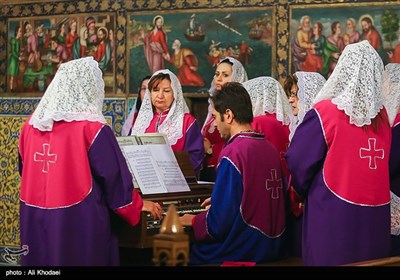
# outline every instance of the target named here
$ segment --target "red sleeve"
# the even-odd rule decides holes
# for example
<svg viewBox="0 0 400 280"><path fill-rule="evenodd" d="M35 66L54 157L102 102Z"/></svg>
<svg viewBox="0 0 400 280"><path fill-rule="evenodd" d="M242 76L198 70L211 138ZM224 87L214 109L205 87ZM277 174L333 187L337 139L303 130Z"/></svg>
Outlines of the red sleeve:
<svg viewBox="0 0 400 280"><path fill-rule="evenodd" d="M117 214L127 221L130 225L134 226L138 224L140 219L142 207L143 207L143 201L138 192L134 189L132 193L132 203L122 207L115 210L116 214Z"/></svg>

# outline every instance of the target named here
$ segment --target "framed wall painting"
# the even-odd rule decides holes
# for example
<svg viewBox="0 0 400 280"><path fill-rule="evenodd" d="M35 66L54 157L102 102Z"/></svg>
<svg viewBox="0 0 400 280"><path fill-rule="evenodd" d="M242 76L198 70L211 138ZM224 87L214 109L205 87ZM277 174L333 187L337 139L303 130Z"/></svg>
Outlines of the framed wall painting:
<svg viewBox="0 0 400 280"><path fill-rule="evenodd" d="M232 56L242 62L250 79L262 75L272 76L273 60L274 14L273 7L265 8L230 9L218 10L185 10L177 12L135 13L128 14L127 29L128 92L136 94L141 79L146 75L150 75L159 69L168 68L177 75L185 93L207 93L214 74L216 65L223 57Z"/></svg>
<svg viewBox="0 0 400 280"><path fill-rule="evenodd" d="M8 19L8 28L7 75L7 91L12 92L35 92L44 93L61 63L87 56L93 56L102 70L107 92L114 92L115 82L114 75L115 69L115 16L111 14L75 14L70 15L61 15L42 17L33 17L25 18L21 17Z"/></svg>
<svg viewBox="0 0 400 280"><path fill-rule="evenodd" d="M290 13L291 25L290 44L290 72L301 71L312 71L319 72L328 79L333 70L341 53L346 45L364 40L368 40L381 57L385 65L390 62L400 62L400 35L399 30L400 10L400 6L396 5L378 3L354 3L335 5L292 5Z"/></svg>

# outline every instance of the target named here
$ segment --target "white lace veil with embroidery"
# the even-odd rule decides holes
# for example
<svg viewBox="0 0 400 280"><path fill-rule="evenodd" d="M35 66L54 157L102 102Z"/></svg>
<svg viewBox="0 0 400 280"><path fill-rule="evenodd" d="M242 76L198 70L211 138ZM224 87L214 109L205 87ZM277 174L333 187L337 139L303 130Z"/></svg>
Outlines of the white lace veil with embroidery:
<svg viewBox="0 0 400 280"><path fill-rule="evenodd" d="M314 100L317 95L327 80L320 74L316 72L310 72L298 71L294 73L297 78L298 82L297 81L298 91L297 93L298 101L297 105L298 111L297 119L290 124L290 132L289 139L291 140L297 127L303 120L305 115L312 107L314 103Z"/></svg>
<svg viewBox="0 0 400 280"><path fill-rule="evenodd" d="M136 106L138 105L135 103L132 108L126 119L121 131L121 136L126 136L130 133L134 119L135 115L138 111L138 110ZM145 80L150 80L146 78L145 79L141 81L139 91L138 89L138 93L139 97L136 100L137 103L139 98L140 98L141 90L142 85Z"/></svg>
<svg viewBox="0 0 400 280"><path fill-rule="evenodd" d="M242 83L248 80L247 72L241 62L236 59L232 57L227 57L223 59L217 64L217 66L222 63L226 63L227 59L231 64L232 62L232 71L231 80L229 81ZM209 100L208 113L204 123L203 128L208 122L211 117L212 107L210 103L210 98ZM209 95L212 96L215 90L215 83L213 78L209 91ZM214 129L213 125L210 129Z"/></svg>
<svg viewBox="0 0 400 280"><path fill-rule="evenodd" d="M42 131L52 131L54 121L59 121L63 120L68 122L85 120L94 122L97 121L106 124L106 121L102 113L103 102L104 98L105 86L100 69L97 62L91 56L86 58L77 59L61 64L59 68L40 101L29 122L34 127Z"/></svg>
<svg viewBox="0 0 400 280"><path fill-rule="evenodd" d="M390 63L385 66L383 77L383 84L384 104L386 108L389 117L390 125L393 126L395 118L399 112L400 108L400 64L396 63Z"/></svg>
<svg viewBox="0 0 400 280"><path fill-rule="evenodd" d="M383 106L382 84L383 78L383 70L384 68L382 60L376 51L366 39L360 42L347 45L342 53L334 70L314 101L316 103L322 100L331 99L333 104L337 105L338 109L343 110L350 118L350 123L360 127L371 124L371 120L376 117Z"/></svg>
<svg viewBox="0 0 400 280"><path fill-rule="evenodd" d="M136 103L135 103L132 108L122 127L121 134L121 136L127 136L131 128L132 124L134 120L135 113L137 112L136 105Z"/></svg>
<svg viewBox="0 0 400 280"><path fill-rule="evenodd" d="M275 79L271 77L266 76L262 76L243 82L244 89L245 87L251 98L253 109L253 115L254 117L265 114L266 112L271 114L276 113L276 119L285 125L289 125L291 121L292 116L291 107L288 101L288 99L284 90L280 83Z"/></svg>
<svg viewBox="0 0 400 280"><path fill-rule="evenodd" d="M229 81L242 83L248 80L247 73L244 67L241 62L236 59L232 57L227 57L223 59L217 64L217 66L221 64L222 63L226 63L226 61L229 61L232 65L232 71L231 80ZM209 95L212 96L215 90L215 83L214 79L213 79L210 86Z"/></svg>
<svg viewBox="0 0 400 280"><path fill-rule="evenodd" d="M167 137L170 145L174 145L182 137L184 114L189 113L189 109L184 99L182 88L177 76L168 69L163 69L155 72L150 79L149 84L152 78L160 73L167 74L169 75L174 96L174 100L164 121L158 128L158 133L164 133ZM151 94L148 88L146 90L143 101L136 120L132 130L132 135L144 133L150 124L154 116L153 107L151 100Z"/></svg>

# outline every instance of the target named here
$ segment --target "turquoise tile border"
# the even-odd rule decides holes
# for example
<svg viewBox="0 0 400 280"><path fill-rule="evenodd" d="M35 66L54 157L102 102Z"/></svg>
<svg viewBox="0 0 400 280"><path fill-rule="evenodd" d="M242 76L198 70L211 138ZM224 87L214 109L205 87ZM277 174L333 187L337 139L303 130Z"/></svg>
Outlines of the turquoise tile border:
<svg viewBox="0 0 400 280"><path fill-rule="evenodd" d="M128 98L128 102L126 98L105 98L103 105L103 113L107 119L111 119L112 128L116 135L119 136L121 132L122 126L126 118L127 113L128 103L132 104L130 107L132 107L135 101L135 98ZM28 116L33 113L40 100L40 97L28 98L4 97L0 99L0 115L13 116Z"/></svg>

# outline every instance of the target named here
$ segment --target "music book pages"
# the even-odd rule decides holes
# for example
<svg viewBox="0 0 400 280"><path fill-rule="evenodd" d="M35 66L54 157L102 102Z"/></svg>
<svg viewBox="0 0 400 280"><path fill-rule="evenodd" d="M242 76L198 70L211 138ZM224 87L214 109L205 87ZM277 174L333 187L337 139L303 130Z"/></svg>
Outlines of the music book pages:
<svg viewBox="0 0 400 280"><path fill-rule="evenodd" d="M190 191L190 189L176 159L171 147L166 138L165 135L157 133L150 133L148 134L136 135L117 137L118 142L125 157L134 179L134 183L135 187L139 187L142 194L149 194L168 193Z"/></svg>

